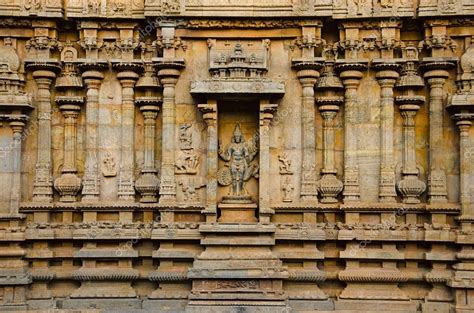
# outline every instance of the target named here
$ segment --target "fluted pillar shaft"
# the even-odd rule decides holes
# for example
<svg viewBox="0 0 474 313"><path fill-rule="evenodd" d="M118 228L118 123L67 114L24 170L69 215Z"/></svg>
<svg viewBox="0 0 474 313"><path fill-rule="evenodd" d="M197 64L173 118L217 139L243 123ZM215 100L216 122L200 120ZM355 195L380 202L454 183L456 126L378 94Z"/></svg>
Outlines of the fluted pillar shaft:
<svg viewBox="0 0 474 313"><path fill-rule="evenodd" d="M50 89L52 82L56 76L55 72L48 70L37 70L33 72L33 76L36 82L38 89L36 95L36 100L38 111L38 144L36 169L33 192L33 201L38 201L51 202L53 194L52 164L51 155L51 96Z"/></svg>
<svg viewBox="0 0 474 313"><path fill-rule="evenodd" d="M122 86L122 107L121 111L122 115L121 142L121 161L119 183L118 196L119 200L132 201L134 200L135 191L134 186L134 130L135 118L134 95L134 86L139 76L134 71L126 70L119 73L117 76Z"/></svg>
<svg viewBox="0 0 474 313"><path fill-rule="evenodd" d="M393 140L394 128L394 95L393 90L396 80L399 75L396 71L383 69L376 74L381 89L380 108L380 156L381 160L380 169L379 198L380 202L395 202L396 200L395 180L394 151L394 144ZM382 64L378 66L385 66Z"/></svg>
<svg viewBox="0 0 474 313"><path fill-rule="evenodd" d="M86 152L85 171L83 179L82 201L97 200L99 199L100 188L99 165L98 140L98 134L99 112L98 108L99 104L99 92L100 86L103 76L99 71L91 70L83 73L82 76L85 82L87 88L86 99L86 137L85 142Z"/></svg>
<svg viewBox="0 0 474 313"><path fill-rule="evenodd" d="M174 149L175 135L175 88L180 72L174 69L161 69L158 74L163 87L162 126L162 159L161 172L160 195L160 203L175 202L176 200L176 187L174 163L175 163L175 153Z"/></svg>

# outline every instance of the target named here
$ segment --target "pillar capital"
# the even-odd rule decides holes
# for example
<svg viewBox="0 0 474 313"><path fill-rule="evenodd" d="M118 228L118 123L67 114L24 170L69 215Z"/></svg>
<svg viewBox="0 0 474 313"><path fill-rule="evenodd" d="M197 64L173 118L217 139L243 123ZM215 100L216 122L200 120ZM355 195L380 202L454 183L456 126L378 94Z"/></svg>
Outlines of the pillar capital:
<svg viewBox="0 0 474 313"><path fill-rule="evenodd" d="M202 112L204 121L207 123L208 127L212 124L214 126L217 122L217 103L205 103L203 104L198 104L198 109Z"/></svg>
<svg viewBox="0 0 474 313"><path fill-rule="evenodd" d="M396 82L400 75L399 74L400 65L395 63L381 63L375 65L374 68L377 71L375 77L377 78L379 85L383 88L393 88Z"/></svg>
<svg viewBox="0 0 474 313"><path fill-rule="evenodd" d="M22 121L11 121L9 124L14 134L21 134L25 126L25 123Z"/></svg>
<svg viewBox="0 0 474 313"><path fill-rule="evenodd" d="M82 73L82 78L83 78L87 88L95 89L99 89L101 81L104 79L104 76L100 71L96 70L88 70Z"/></svg>

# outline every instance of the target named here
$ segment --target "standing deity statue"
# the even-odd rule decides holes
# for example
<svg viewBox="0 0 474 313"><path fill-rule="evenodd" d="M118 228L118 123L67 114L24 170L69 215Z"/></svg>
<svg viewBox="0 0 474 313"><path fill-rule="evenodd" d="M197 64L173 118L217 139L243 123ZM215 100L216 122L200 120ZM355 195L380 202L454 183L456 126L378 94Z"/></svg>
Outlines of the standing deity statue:
<svg viewBox="0 0 474 313"><path fill-rule="evenodd" d="M251 177L258 177L258 164L250 164L255 158L258 152L258 143L255 136L247 142L244 139L241 131L240 124L236 124L231 142L223 151L219 143L219 148L218 152L220 157L225 161L229 163L225 167L220 169L218 173L218 183L225 186L231 185L230 198L238 198L247 197L244 187L244 182L248 181Z"/></svg>

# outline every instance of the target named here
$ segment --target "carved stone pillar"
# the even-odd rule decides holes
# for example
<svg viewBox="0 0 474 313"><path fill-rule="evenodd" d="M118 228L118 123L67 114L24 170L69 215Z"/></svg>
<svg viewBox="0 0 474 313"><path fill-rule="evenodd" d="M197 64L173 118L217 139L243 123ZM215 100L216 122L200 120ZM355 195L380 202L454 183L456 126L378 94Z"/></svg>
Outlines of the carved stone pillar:
<svg viewBox="0 0 474 313"><path fill-rule="evenodd" d="M457 121L456 125L458 126L460 134L459 150L460 160L459 158L460 166L460 199L463 216L469 216L474 219L474 207L471 202L471 196L472 185L470 185L470 176L473 175L472 170L470 171L473 161L472 152L468 151L472 148L471 146L469 132L472 125L472 121L474 118L474 113L471 113L469 117L470 120L461 118Z"/></svg>
<svg viewBox="0 0 474 313"><path fill-rule="evenodd" d="M82 105L84 100L82 96L76 96L75 89L80 90L83 86L81 79L77 75L75 65L69 57L64 63L64 69L60 76L56 81L56 88L60 94L56 96L56 102L60 108L65 119L64 124L64 159L60 177L56 179L54 184L55 188L60 194L60 201L65 202L75 202L77 195L81 188L81 180L77 175L77 153L76 149L77 141L77 120L80 110L80 105ZM71 47L66 47L62 54L64 56L66 50L73 55L77 52Z"/></svg>
<svg viewBox="0 0 474 313"><path fill-rule="evenodd" d="M64 124L64 162L61 176L56 179L54 184L55 188L61 195L60 201L65 202L72 202L76 201L76 196L81 187L81 180L77 175L76 159L77 119L80 110L80 106L70 103L62 103L60 108L65 119Z"/></svg>
<svg viewBox="0 0 474 313"><path fill-rule="evenodd" d="M99 91L101 82L104 77L98 70L91 69L85 71L82 75L87 88L86 97L86 135L85 141L86 153L85 170L83 180L82 201L95 201L99 200L100 187L99 164L98 141L99 136L98 132L99 112Z"/></svg>
<svg viewBox="0 0 474 313"><path fill-rule="evenodd" d="M261 100L260 103L259 130L259 141L260 145L259 152L259 174L259 221L262 223L270 223L270 215L275 212L270 207L270 196L269 192L270 190L267 186L271 185L270 178L270 133L270 123L273 117L274 112L278 106L277 104L272 104L267 100Z"/></svg>
<svg viewBox="0 0 474 313"><path fill-rule="evenodd" d="M203 114L203 118L207 126L207 178L206 201L206 207L203 212L206 216L206 222L216 222L217 208L217 179L216 175L218 170L218 153L217 118L217 102L208 100L207 104L199 104L198 107Z"/></svg>
<svg viewBox="0 0 474 313"><path fill-rule="evenodd" d="M318 91L322 91L324 94L316 99L319 111L323 119L323 167L321 171L322 177L318 183L318 190L322 197L321 202L326 203L337 203L336 198L343 189L343 183L337 177L337 170L335 166L335 136L334 121L340 106L344 101L343 97L337 95L336 91L343 89L343 85L337 76L334 75L333 70L334 61L326 61L326 68L318 82L317 87Z"/></svg>
<svg viewBox="0 0 474 313"><path fill-rule="evenodd" d="M379 198L380 202L396 202L395 177L394 152L393 146L394 146L393 138L394 134L394 97L393 90L396 80L399 76L398 71L399 65L392 63L383 63L375 65L375 69L377 72L376 77L381 88L380 111L380 144L380 156L381 160L380 169L380 173Z"/></svg>
<svg viewBox="0 0 474 313"><path fill-rule="evenodd" d="M397 187L402 196L404 203L413 204L420 203L419 197L426 190L426 184L419 179L420 171L416 161L415 138L415 116L421 105L425 100L424 96L416 95L415 90L423 88L424 83L421 77L417 74L414 61L409 61L404 66L403 73L398 82L396 87L404 93L396 98L396 102L399 107L400 113L403 119L403 140L402 179L398 183Z"/></svg>
<svg viewBox="0 0 474 313"><path fill-rule="evenodd" d="M51 154L51 95L50 88L52 83L56 76L54 71L46 69L39 69L33 72L33 78L35 79L38 89L36 96L36 104L38 109L37 113L38 123L38 140L37 159L33 193L33 201L52 202L53 192L52 163Z"/></svg>
<svg viewBox="0 0 474 313"><path fill-rule="evenodd" d="M319 77L319 72L315 69L302 69L298 71L297 75L303 89L302 94L302 111L301 115L302 125L302 163L301 186L301 201L312 201L317 202L317 188L315 167L316 163L316 157L315 155L316 149L315 126L314 87L318 77ZM320 63L315 63L313 67L318 68L320 67Z"/></svg>
<svg viewBox="0 0 474 313"><path fill-rule="evenodd" d="M336 116L339 109L339 105L333 105L328 104L324 105L321 105L319 109L323 118L323 147L324 151L323 158L324 167L321 172L323 176L319 182L318 188L322 198L321 202L326 203L336 203L337 199L336 198L343 188L343 183L336 177L337 171L334 165L335 161L334 156L335 143L334 138L334 119Z"/></svg>
<svg viewBox="0 0 474 313"><path fill-rule="evenodd" d="M464 114L453 115L453 118L458 120L457 125L460 131L460 184L462 215L458 217L461 227L460 231L457 235L456 242L461 245L461 251L456 253L456 258L459 262L452 266L455 270L453 278L447 284L455 290L455 302L456 312L471 312L474 308L474 301L472 296L474 287L473 279L474 273L474 247L473 243L474 215L474 208L470 200L470 190L472 187L467 180L469 179L473 172L468 170L469 166L472 166L472 156L468 151L471 139L469 136L469 132L474 116L474 109L470 108L470 114L465 110Z"/></svg>
<svg viewBox="0 0 474 313"><path fill-rule="evenodd" d="M11 184L10 212L10 214L15 215L19 214L19 206L21 199L21 159L22 155L21 151L22 143L22 135L25 125L26 116L21 116L15 117L15 116L9 119L11 120L9 124L13 132L13 147L12 151L13 169L12 167L13 172Z"/></svg>
<svg viewBox="0 0 474 313"><path fill-rule="evenodd" d="M118 195L119 200L128 201L133 201L135 196L134 181L134 133L135 117L134 94L134 86L139 76L133 70L123 68L125 69L117 74L117 78L119 79L122 86L122 111L121 150L121 162L119 178ZM133 66L132 68L137 68Z"/></svg>
<svg viewBox="0 0 474 313"><path fill-rule="evenodd" d="M157 176L158 171L155 165L156 118L158 114L159 109L158 105L161 103L161 99L154 95L154 90L158 88L159 84L151 62L147 62L145 65L145 71L138 81L136 85L137 90L144 90L144 94L136 97L135 104L139 106L144 118L144 150L143 148L144 160L143 168L141 171L141 175L137 180L135 187L137 191L141 194L140 202L157 202L157 196L159 188L159 180Z"/></svg>
<svg viewBox="0 0 474 313"><path fill-rule="evenodd" d="M423 64L424 76L430 87L429 116L429 124L430 128L429 135L429 161L428 194L428 203L447 203L447 186L446 175L444 167L444 156L442 143L443 137L443 99L444 95L443 88L444 84L449 76L447 69L453 66L452 63L441 61L434 61Z"/></svg>
<svg viewBox="0 0 474 313"><path fill-rule="evenodd" d="M158 114L159 108L157 105L142 105L140 108L144 117L144 165L141 172L141 176L137 179L136 186L137 191L141 194L140 202L157 202L157 195L159 187L159 181L156 175L157 171L155 167L155 134L156 118Z"/></svg>
<svg viewBox="0 0 474 313"><path fill-rule="evenodd" d="M161 171L160 194L160 203L174 203L176 199L175 162L175 153L174 149L175 135L175 125L176 121L175 114L175 88L180 72L179 70L170 68L171 69L164 69L159 70L158 75L163 88L163 96L162 115L163 119L162 124L162 160Z"/></svg>
<svg viewBox="0 0 474 313"><path fill-rule="evenodd" d="M420 173L416 163L415 140L415 117L419 107L423 100L415 98L413 99L406 99L398 101L400 105L400 113L403 119L403 166L402 173L403 179L399 182L398 187L403 197L403 202L415 204L420 202L419 197L426 189L425 183L418 178Z"/></svg>
<svg viewBox="0 0 474 313"><path fill-rule="evenodd" d="M456 242L461 246L461 251L456 253L457 264L452 266L455 270L454 275L447 285L454 289L455 295L455 306L456 312L470 312L474 310L474 243L474 204L472 201L473 157L472 152L473 146L472 129L471 129L474 118L474 69L472 60L474 59L474 42L472 38L469 47L460 59L460 67L462 72L458 77L458 89L451 99L451 103L446 108L459 129L459 167L460 171L459 175L460 183L459 189L460 193L461 215L457 219L461 226L456 238Z"/></svg>
<svg viewBox="0 0 474 313"><path fill-rule="evenodd" d="M362 70L366 69L366 65L359 63L345 63L337 66L336 68L340 73L340 77L345 88L344 121L344 127L345 131L344 136L344 187L343 194L344 202L356 201L360 201L359 170L357 156L357 141L356 126L357 120L356 115L358 98L357 91L362 75Z"/></svg>

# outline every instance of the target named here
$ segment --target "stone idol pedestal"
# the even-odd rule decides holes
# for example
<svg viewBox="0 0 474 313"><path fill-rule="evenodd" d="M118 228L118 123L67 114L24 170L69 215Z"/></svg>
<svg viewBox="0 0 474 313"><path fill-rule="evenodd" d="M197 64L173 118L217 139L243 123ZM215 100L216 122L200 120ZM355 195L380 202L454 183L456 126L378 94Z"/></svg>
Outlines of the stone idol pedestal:
<svg viewBox="0 0 474 313"><path fill-rule="evenodd" d="M206 249L197 257L188 273L188 277L192 280L192 289L185 312L273 312L288 312L286 301L287 297L283 290L283 280L289 276L288 272L276 255L272 254L271 247L275 244L274 235L276 226L265 224L247 222L256 216L249 211L255 212L255 205L243 204L240 211L223 203L223 209L219 223L201 225L200 230L202 237L201 243ZM237 217L240 223L228 223L232 217ZM238 214L242 214L241 219Z"/></svg>
<svg viewBox="0 0 474 313"><path fill-rule="evenodd" d="M217 205L220 211L220 216L217 222L224 223L257 223L256 212L257 208L257 204L252 201L250 196L224 196L222 202Z"/></svg>

